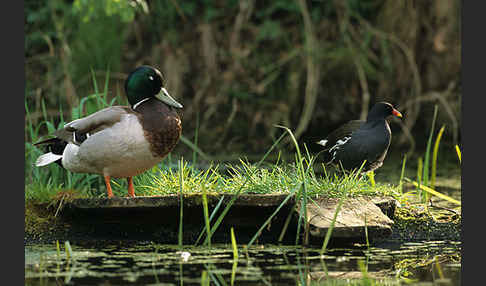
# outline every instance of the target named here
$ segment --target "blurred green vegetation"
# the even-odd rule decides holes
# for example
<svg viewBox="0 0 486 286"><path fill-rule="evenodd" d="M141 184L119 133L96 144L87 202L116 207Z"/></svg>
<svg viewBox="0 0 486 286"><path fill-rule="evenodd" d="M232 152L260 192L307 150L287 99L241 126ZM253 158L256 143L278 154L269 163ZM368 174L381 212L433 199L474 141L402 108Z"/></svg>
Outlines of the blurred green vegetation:
<svg viewBox="0 0 486 286"><path fill-rule="evenodd" d="M74 0L52 0L45 2L25 1L25 61L26 81L25 100L28 110L26 122L36 126L47 117L56 127L59 122L72 120L73 111L83 98L94 93L93 73L98 86L102 86L109 69L107 103L117 96L123 97L116 104L125 104L123 82L128 73L141 63L158 67L165 75L169 92L185 106L182 112L184 136L193 142L197 121L198 147L211 155L234 154L243 155L264 152L282 131L273 126L279 124L300 131L295 134L300 143L306 143L311 151L318 150L315 142L346 121L363 117L374 102L385 100L395 105L404 115L404 120L392 120L393 141L390 152L397 151L411 153L422 146L428 136L434 105L439 105L437 126L447 125L441 143L450 146L460 143L461 81L461 12L460 1L442 1L331 0L327 1L283 0L264 1L246 0L160 1ZM193 152L186 146L180 143L174 152L181 154ZM95 112L96 104L85 104L83 114ZM34 134L41 136L49 131L44 123ZM26 127L26 142L34 139ZM308 88L308 82L314 82L317 89Z"/></svg>

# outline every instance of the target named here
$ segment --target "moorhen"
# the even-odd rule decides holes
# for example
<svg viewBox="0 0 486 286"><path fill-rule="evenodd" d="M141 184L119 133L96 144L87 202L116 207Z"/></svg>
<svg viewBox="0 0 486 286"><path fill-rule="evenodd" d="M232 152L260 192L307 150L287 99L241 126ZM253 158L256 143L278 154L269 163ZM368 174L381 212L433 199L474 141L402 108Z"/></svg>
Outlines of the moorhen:
<svg viewBox="0 0 486 286"><path fill-rule="evenodd" d="M324 162L338 165L342 165L342 168L347 171L351 171L354 169L359 169L365 160L367 160L361 171L363 173L372 171L382 166L385 157L391 141L391 130L385 118L391 115L401 118L402 114L389 103L385 102L378 102L369 112L366 121L362 120L352 120L338 128L328 135L326 139L322 140L316 143L326 147L324 150Z"/></svg>

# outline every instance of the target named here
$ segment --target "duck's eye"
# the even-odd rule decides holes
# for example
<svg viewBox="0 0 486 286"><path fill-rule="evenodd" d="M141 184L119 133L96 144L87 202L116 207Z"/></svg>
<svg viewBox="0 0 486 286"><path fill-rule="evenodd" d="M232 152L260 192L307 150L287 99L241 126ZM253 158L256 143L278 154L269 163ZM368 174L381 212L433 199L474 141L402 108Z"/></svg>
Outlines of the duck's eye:
<svg viewBox="0 0 486 286"><path fill-rule="evenodd" d="M153 76L149 76L149 79L153 81L154 79L154 77Z"/></svg>

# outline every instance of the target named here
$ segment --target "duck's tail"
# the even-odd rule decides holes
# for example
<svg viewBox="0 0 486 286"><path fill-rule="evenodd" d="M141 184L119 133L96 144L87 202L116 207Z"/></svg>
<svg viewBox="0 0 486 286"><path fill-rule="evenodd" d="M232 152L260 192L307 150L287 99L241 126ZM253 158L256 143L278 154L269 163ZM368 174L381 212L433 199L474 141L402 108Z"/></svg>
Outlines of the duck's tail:
<svg viewBox="0 0 486 286"><path fill-rule="evenodd" d="M51 138L46 140L41 141L34 144L35 146L40 145L46 145L46 153L38 157L35 163L36 167L45 166L51 163L55 162L62 166L61 161L64 150L67 144L68 143L58 138Z"/></svg>
<svg viewBox="0 0 486 286"><path fill-rule="evenodd" d="M36 166L38 167L47 165L58 160L62 159L62 155L55 154L51 152L48 152L38 157L35 163Z"/></svg>

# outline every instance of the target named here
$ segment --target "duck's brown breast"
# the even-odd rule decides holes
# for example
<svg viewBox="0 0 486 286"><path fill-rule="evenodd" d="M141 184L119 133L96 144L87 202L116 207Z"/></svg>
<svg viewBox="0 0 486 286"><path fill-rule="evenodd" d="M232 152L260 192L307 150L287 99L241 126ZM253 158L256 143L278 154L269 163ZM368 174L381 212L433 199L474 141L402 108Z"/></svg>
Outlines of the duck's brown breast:
<svg viewBox="0 0 486 286"><path fill-rule="evenodd" d="M150 144L150 148L153 155L159 157L165 157L170 152L171 152L176 145L180 137L182 130L181 120L177 112L172 108L156 99L150 99L145 103L137 107L136 112L144 131L144 136Z"/></svg>

